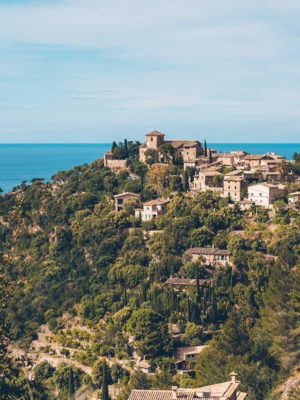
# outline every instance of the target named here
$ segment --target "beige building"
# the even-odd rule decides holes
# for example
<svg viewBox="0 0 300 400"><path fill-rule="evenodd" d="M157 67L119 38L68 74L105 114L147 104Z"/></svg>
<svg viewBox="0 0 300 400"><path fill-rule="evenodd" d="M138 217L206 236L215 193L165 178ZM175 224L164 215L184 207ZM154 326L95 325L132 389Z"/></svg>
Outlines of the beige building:
<svg viewBox="0 0 300 400"><path fill-rule="evenodd" d="M170 390L132 390L128 400L178 400L176 399L185 400L197 400L201 399L214 400L244 400L248 393L238 391L238 389L240 382L236 380L237 375L234 371L230 373L231 380L229 381L197 388L179 388L175 386Z"/></svg>
<svg viewBox="0 0 300 400"><path fill-rule="evenodd" d="M152 200L147 202L143 204L143 208L141 209L136 209L135 212L135 216L142 219L142 221L148 221L160 215L162 215L166 213L167 209L167 204L171 201L168 199L155 199L157 200Z"/></svg>
<svg viewBox="0 0 300 400"><path fill-rule="evenodd" d="M222 183L219 184L222 186L216 186L215 183L215 179L214 177L218 176L222 178L223 180L224 175L219 172L215 170L213 171L208 171L200 172L196 175L195 175L193 180L191 183L190 187L192 191L198 192L202 192L208 190L217 191L221 191L223 190Z"/></svg>
<svg viewBox="0 0 300 400"><path fill-rule="evenodd" d="M146 134L146 141L140 146L139 153L139 160L145 163L146 159L145 153L149 149L154 149L157 153L157 161L163 161L162 157L159 153L158 148L163 144L169 144L173 147L174 153L175 158L181 156L184 162L191 163L195 161L199 157L203 154L203 149L200 142L195 140L177 140L165 141L164 139L165 135L160 132L156 130Z"/></svg>
<svg viewBox="0 0 300 400"><path fill-rule="evenodd" d="M112 151L109 151L104 154L104 166L110 168L113 172L117 172L121 170L128 169L128 165L127 160L128 159L118 160L113 159L113 156Z"/></svg>
<svg viewBox="0 0 300 400"><path fill-rule="evenodd" d="M231 265L230 259L231 252L227 250L222 250L217 248L211 247L213 248L207 248L203 247L205 248L191 248L186 251L185 254L189 259L192 262L196 262L199 258L201 256L204 258L207 265L213 265L215 266L220 265L224 266L229 265Z"/></svg>
<svg viewBox="0 0 300 400"><path fill-rule="evenodd" d="M253 201L257 205L263 206L269 208L274 201L279 198L285 194L285 187L282 185L275 185L267 183L259 183L261 184L252 185L248 187L248 200Z"/></svg>
<svg viewBox="0 0 300 400"><path fill-rule="evenodd" d="M224 197L230 196L230 197L233 201L237 202L241 201L243 197L247 195L247 183L243 176L235 175L225 175L223 183L223 193Z"/></svg>
<svg viewBox="0 0 300 400"><path fill-rule="evenodd" d="M176 361L175 361L177 369L180 371L188 371L192 369L193 365L196 361L197 360L197 356L201 353L204 348L208 347L207 345L203 345L201 346L185 347L181 347L177 348L176 353Z"/></svg>
<svg viewBox="0 0 300 400"><path fill-rule="evenodd" d="M288 195L288 203L291 205L296 205L298 203L299 205L300 199L300 191L296 192L290 193Z"/></svg>
<svg viewBox="0 0 300 400"><path fill-rule="evenodd" d="M129 201L134 201L139 199L141 195L134 193L129 192L125 192L114 196L115 206L115 211L120 211L124 208L124 204L128 202Z"/></svg>

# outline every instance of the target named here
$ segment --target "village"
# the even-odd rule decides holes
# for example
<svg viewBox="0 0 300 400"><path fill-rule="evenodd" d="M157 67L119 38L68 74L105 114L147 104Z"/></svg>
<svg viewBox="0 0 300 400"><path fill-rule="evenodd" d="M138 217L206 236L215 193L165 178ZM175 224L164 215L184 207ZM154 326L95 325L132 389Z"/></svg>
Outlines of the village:
<svg viewBox="0 0 300 400"><path fill-rule="evenodd" d="M241 150L228 153L219 153L215 150L201 145L200 141L186 140L164 141L164 134L156 131L146 134L146 140L139 148L139 160L150 166L154 164L163 165L171 164L175 160L181 160L184 170L193 168L193 174L189 181L189 192L192 196L200 192L211 191L229 199L234 203L238 203L242 211L249 210L253 205L262 207L271 212L275 201L287 197L288 201L288 207L296 207L300 199L300 190L289 192L287 187L288 183L294 183L297 188L300 184L299 177L286 168L290 162L283 156L273 153L258 155L253 155ZM135 210L135 216L147 221L165 213L169 199L159 198L144 203L142 207ZM104 155L104 165L116 173L128 169L128 160L115 159L111 150ZM139 195L134 193L122 193L115 196L115 211L120 211L126 202L139 199Z"/></svg>

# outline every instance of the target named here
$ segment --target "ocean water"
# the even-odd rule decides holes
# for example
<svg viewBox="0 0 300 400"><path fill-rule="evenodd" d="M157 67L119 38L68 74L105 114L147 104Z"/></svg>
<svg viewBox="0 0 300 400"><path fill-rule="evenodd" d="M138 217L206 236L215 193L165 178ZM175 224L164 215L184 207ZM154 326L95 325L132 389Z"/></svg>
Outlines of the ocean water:
<svg viewBox="0 0 300 400"><path fill-rule="evenodd" d="M29 183L32 178L44 178L49 181L51 176L60 170L68 170L75 166L86 163L90 163L99 158L103 157L104 153L111 148L111 144L103 143L98 144L0 144L0 187L5 192L11 191L13 187L18 185L25 180ZM288 159L291 159L294 152L300 153L300 143L294 144L288 144L244 143L208 143L208 147L214 148L219 152L230 152L230 150L244 150L250 153L257 154L263 154L267 152L275 152L284 156Z"/></svg>

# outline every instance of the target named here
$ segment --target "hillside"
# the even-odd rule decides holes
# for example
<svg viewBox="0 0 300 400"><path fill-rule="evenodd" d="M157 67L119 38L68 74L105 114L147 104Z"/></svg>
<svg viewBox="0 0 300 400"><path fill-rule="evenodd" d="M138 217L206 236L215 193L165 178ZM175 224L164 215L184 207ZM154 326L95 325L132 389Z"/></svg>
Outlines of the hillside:
<svg viewBox="0 0 300 400"><path fill-rule="evenodd" d="M230 200L208 191L191 196L187 192L190 171L184 173L179 165L149 169L137 160L130 163L131 173L124 171L114 174L100 159L89 165L78 166L69 171L59 171L48 183L36 178L30 185L22 184L13 192L0 196L0 246L2 307L1 312L1 327L0 398L66 399L78 390L95 397L107 381L111 394L125 400L132 388L168 388L174 385L185 387L198 387L224 380L231 370L236 370L248 400L278 399L279 394L273 389L282 385L292 372L299 373L299 312L300 216L293 210L285 211L279 206L273 216L261 212L242 212L238 205L230 204ZM231 262L222 267L208 265L202 257L193 262L185 256L186 249L210 247L229 251ZM170 199L166 213L146 222L134 216L134 209L160 196ZM177 347L207 345L196 358L190 374L177 374L176 351ZM140 199L126 203L121 211L115 212L113 196L123 192L140 193ZM165 283L171 276L192 279L197 283L187 287L169 286ZM135 367L144 357L155 372L148 374ZM10 355L17 350L21 351L16 362Z"/></svg>

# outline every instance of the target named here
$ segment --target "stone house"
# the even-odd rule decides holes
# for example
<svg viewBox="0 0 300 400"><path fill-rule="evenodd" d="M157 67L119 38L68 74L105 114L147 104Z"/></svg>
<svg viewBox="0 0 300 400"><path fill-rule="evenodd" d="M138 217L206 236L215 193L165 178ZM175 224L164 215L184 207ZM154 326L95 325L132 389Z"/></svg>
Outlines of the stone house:
<svg viewBox="0 0 300 400"><path fill-rule="evenodd" d="M268 154L265 154L261 155L246 155L243 159L244 163L250 167L252 169L261 169L259 168L265 165L268 165L268 162L273 161L274 163L274 157Z"/></svg>
<svg viewBox="0 0 300 400"><path fill-rule="evenodd" d="M190 185L190 189L193 191L198 192L202 192L207 190L218 191L223 191L222 186L215 186L214 181L214 177L217 176L224 177L224 175L219 172L215 170L213 171L208 171L200 172L196 175L195 175L193 180Z"/></svg>
<svg viewBox="0 0 300 400"><path fill-rule="evenodd" d="M165 286L168 288L175 287L179 287L196 286L197 284L197 280L195 279L184 278L172 277L171 275L170 279L169 277L165 283ZM208 279L198 279L199 285L200 286L205 286L210 285L212 284L212 280Z"/></svg>
<svg viewBox="0 0 300 400"><path fill-rule="evenodd" d="M266 183L259 183L259 184L248 186L248 200L253 201L257 205L263 206L269 208L275 200L285 195L285 186L281 185L277 185Z"/></svg>
<svg viewBox="0 0 300 400"><path fill-rule="evenodd" d="M139 370L146 374L150 374L155 372L155 368L152 366L151 365L148 360L142 360L138 362L137 363L134 368L135 370Z"/></svg>
<svg viewBox="0 0 300 400"><path fill-rule="evenodd" d="M155 199L157 200L152 200L147 202L143 204L143 208L141 209L136 209L135 212L135 216L142 219L142 221L148 221L156 217L157 216L165 214L167 210L167 204L171 201L168 199Z"/></svg>
<svg viewBox="0 0 300 400"><path fill-rule="evenodd" d="M153 149L158 152L157 157L157 161L162 161L161 157L158 151L159 147L163 144L170 144L173 148L175 158L181 156L184 162L192 163L203 154L203 149L200 142L195 140L176 140L164 141L165 134L155 130L146 135L146 141L140 146L139 153L139 159L141 162L145 162L146 158L145 154L148 149Z"/></svg>
<svg viewBox="0 0 300 400"><path fill-rule="evenodd" d="M289 205L294 205L300 202L300 191L296 192L290 193L288 195L288 201Z"/></svg>
<svg viewBox="0 0 300 400"><path fill-rule="evenodd" d="M238 391L238 389L240 382L236 380L237 375L234 371L230 373L231 380L229 381L197 388L178 388L177 386L173 386L171 390L132 390L129 396L128 400L178 400L176 399L185 400L197 400L201 399L212 400L244 400L248 393Z"/></svg>
<svg viewBox="0 0 300 400"><path fill-rule="evenodd" d="M112 151L109 151L104 154L104 166L110 168L113 172L117 172L121 170L128 169L128 164L127 159L119 160L117 160L113 159L113 156Z"/></svg>
<svg viewBox="0 0 300 400"><path fill-rule="evenodd" d="M224 197L230 196L233 201L237 202L241 201L243 197L247 196L247 185L248 187L247 181L242 177L244 176L234 175L225 175L223 183L223 193Z"/></svg>
<svg viewBox="0 0 300 400"><path fill-rule="evenodd" d="M212 266L223 265L221 266L231 265L230 258L231 252L227 250L218 249L213 247L209 248L201 247L203 248L191 248L187 250L184 254L192 262L196 262L199 258L201 256L204 258L207 265L214 265Z"/></svg>
<svg viewBox="0 0 300 400"><path fill-rule="evenodd" d="M130 201L138 200L140 197L140 195L135 193L128 192L124 192L120 194L114 196L115 206L115 211L120 211L124 208L124 204Z"/></svg>
<svg viewBox="0 0 300 400"><path fill-rule="evenodd" d="M208 347L206 344L202 346L184 347L180 347L176 349L176 359L175 363L178 370L182 372L191 370L193 367L193 365L196 361L197 357L201 352L204 348Z"/></svg>
<svg viewBox="0 0 300 400"><path fill-rule="evenodd" d="M229 166L233 166L234 164L234 156L232 154L224 153L220 153L216 155L218 156L217 160L222 162L223 165Z"/></svg>

